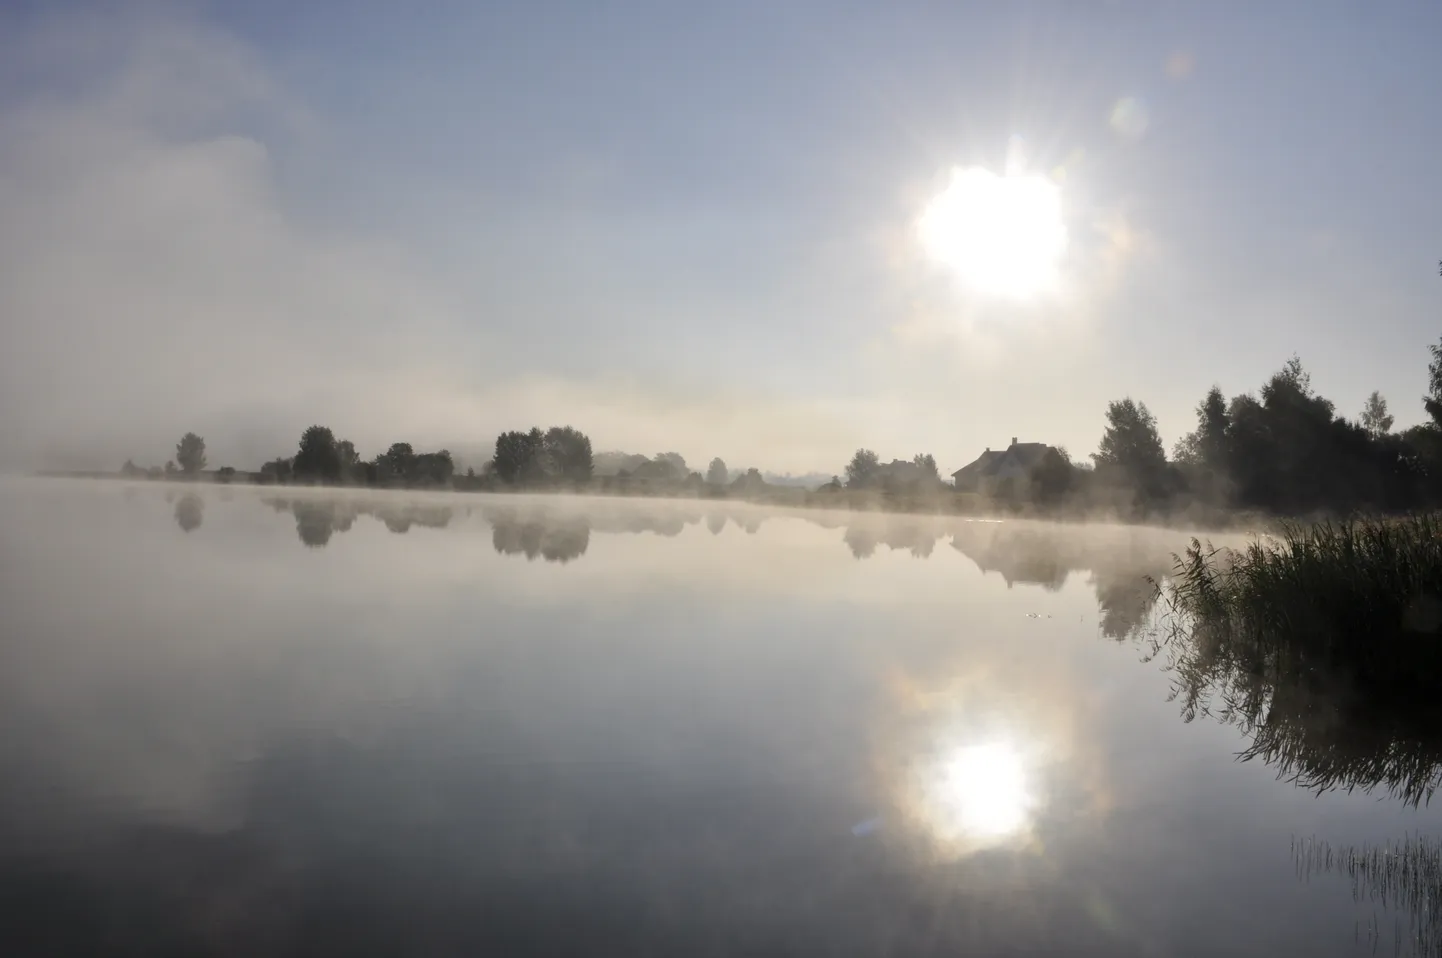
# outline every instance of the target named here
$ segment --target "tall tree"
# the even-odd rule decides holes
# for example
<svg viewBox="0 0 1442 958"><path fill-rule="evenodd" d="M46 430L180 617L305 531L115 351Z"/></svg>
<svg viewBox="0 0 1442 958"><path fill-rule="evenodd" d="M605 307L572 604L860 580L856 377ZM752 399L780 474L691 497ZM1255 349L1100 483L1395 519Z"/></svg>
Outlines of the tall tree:
<svg viewBox="0 0 1442 958"><path fill-rule="evenodd" d="M538 427L529 432L509 431L498 436L492 461L495 474L502 480L508 483L531 480L544 471L540 462L544 438Z"/></svg>
<svg viewBox="0 0 1442 958"><path fill-rule="evenodd" d="M591 440L586 434L570 426L550 428L545 434L543 444L547 464L556 477L566 482L580 484L591 481L594 468L594 463Z"/></svg>
<svg viewBox="0 0 1442 958"><path fill-rule="evenodd" d="M1060 501L1072 490L1076 482L1075 467L1071 464L1063 450L1048 448L1040 459L1031 469L1029 475L1032 494L1038 502L1050 504Z"/></svg>
<svg viewBox="0 0 1442 958"><path fill-rule="evenodd" d="M1374 438L1378 438L1389 433L1394 422L1394 417L1389 414L1386 401L1379 391L1374 390L1367 399L1360 418L1361 425Z"/></svg>
<svg viewBox="0 0 1442 958"><path fill-rule="evenodd" d="M334 482L340 477L341 461L333 431L327 427L312 424L302 435L297 453L293 460L292 469L294 478L313 481Z"/></svg>
<svg viewBox="0 0 1442 958"><path fill-rule="evenodd" d="M846 467L847 483L848 488L863 488L875 483L879 473L879 458L874 451L863 448L857 450Z"/></svg>
<svg viewBox="0 0 1442 958"><path fill-rule="evenodd" d="M1428 396L1424 397L1424 407L1432 419L1435 425L1442 426L1442 343L1433 344L1428 347L1431 358L1428 368Z"/></svg>
<svg viewBox="0 0 1442 958"><path fill-rule="evenodd" d="M1178 462L1200 467L1219 473L1225 471L1227 454L1227 434L1229 423L1227 402L1220 388L1214 385L1196 408L1198 426L1175 444L1172 458Z"/></svg>
<svg viewBox="0 0 1442 958"><path fill-rule="evenodd" d="M712 460L707 470L706 479L707 483L714 485L722 485L726 484L729 478L729 472L725 463L721 458L717 457Z"/></svg>
<svg viewBox="0 0 1442 958"><path fill-rule="evenodd" d="M425 453L415 456L411 466L409 481L442 486L449 485L454 472L454 463L450 451L443 449L435 453Z"/></svg>
<svg viewBox="0 0 1442 958"><path fill-rule="evenodd" d="M930 454L923 454L917 453L912 460L912 464L919 468L923 473L926 478L939 481L939 471L934 457Z"/></svg>
<svg viewBox="0 0 1442 958"><path fill-rule="evenodd" d="M1141 491L1150 494L1157 492L1166 468L1165 451L1153 416L1145 405L1128 397L1109 403L1107 417L1108 424L1099 445L1099 451L1092 456L1099 471L1107 469L1121 473Z"/></svg>
<svg viewBox="0 0 1442 958"><path fill-rule="evenodd" d="M203 470L206 464L205 443L203 438L192 432L187 432L177 445L175 460L183 472L192 476Z"/></svg>
<svg viewBox="0 0 1442 958"><path fill-rule="evenodd" d="M404 442L396 442L391 445L383 455L385 469L389 476L404 482L410 482L414 475L416 460L416 455L410 443Z"/></svg>

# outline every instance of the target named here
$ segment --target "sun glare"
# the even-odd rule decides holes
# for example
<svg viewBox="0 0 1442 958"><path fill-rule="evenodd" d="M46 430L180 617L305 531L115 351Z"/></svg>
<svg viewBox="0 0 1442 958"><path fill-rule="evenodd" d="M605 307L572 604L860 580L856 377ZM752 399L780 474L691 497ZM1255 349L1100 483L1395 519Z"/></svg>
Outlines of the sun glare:
<svg viewBox="0 0 1442 958"><path fill-rule="evenodd" d="M1067 246L1067 232L1063 221L1059 186L1046 177L1021 172L1000 176L982 167L956 168L946 189L928 203L917 223L921 244L929 257L954 272L969 287L983 294L1023 300L1042 292L1054 282L1060 259Z"/></svg>
<svg viewBox="0 0 1442 958"><path fill-rule="evenodd" d="M978 844L985 844L1004 839L1020 831L1027 823L1033 803L1022 758L1014 748L1004 743L991 743L962 748L950 754L935 771L931 800L938 824L947 837Z"/></svg>

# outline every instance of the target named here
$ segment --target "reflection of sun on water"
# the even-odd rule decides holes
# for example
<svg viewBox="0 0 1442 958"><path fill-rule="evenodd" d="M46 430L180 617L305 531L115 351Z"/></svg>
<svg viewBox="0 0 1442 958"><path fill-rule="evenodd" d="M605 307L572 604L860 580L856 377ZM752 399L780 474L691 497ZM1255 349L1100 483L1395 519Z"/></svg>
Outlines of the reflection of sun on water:
<svg viewBox="0 0 1442 958"><path fill-rule="evenodd" d="M999 843L1021 833L1027 826L1035 803L1023 758L1015 747L1004 741L960 748L942 756L940 762L926 771L924 784L926 815L938 839L978 848Z"/></svg>

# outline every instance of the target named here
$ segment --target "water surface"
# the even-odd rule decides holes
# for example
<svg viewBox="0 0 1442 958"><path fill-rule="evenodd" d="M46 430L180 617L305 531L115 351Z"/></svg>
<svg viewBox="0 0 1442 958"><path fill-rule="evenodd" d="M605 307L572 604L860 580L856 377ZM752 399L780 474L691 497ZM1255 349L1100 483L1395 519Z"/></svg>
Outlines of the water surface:
<svg viewBox="0 0 1442 958"><path fill-rule="evenodd" d="M0 484L0 946L3 954L848 954L1343 955L1413 949L1428 897L1378 899L1315 852L1442 835L1436 814L1377 789L1304 791L1264 757L1240 763L1250 732L1205 715L1186 723L1153 637L1153 588L1188 535L1164 530L776 511L729 504L467 495L346 494L162 484L11 481Z"/></svg>

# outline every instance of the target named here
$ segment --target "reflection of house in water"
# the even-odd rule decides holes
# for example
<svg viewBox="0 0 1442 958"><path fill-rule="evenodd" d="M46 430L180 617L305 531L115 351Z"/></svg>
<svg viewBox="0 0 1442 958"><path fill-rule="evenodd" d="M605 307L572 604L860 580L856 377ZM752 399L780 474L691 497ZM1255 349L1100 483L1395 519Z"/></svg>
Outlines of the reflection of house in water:
<svg viewBox="0 0 1442 958"><path fill-rule="evenodd" d="M1018 522L961 522L953 526L952 547L972 560L983 573L998 572L1010 587L1018 583L1038 585L1048 591L1059 591L1073 571L1091 571L1100 616L1100 632L1117 640L1133 634L1149 622L1159 594L1155 583L1171 572L1176 534L1153 529L1103 525L1071 525Z"/></svg>
<svg viewBox="0 0 1442 958"><path fill-rule="evenodd" d="M960 523L954 528L951 544L953 548L970 558L983 573L999 572L1009 588L1018 582L1039 585L1048 591L1060 591L1073 569L1086 568L1081 556L1073 553L1076 543L1044 526L1006 522L977 521Z"/></svg>
<svg viewBox="0 0 1442 958"><path fill-rule="evenodd" d="M857 559L870 558L883 546L923 559L931 557L940 538L949 537L952 548L969 558L984 573L998 572L1007 585L1037 585L1050 592L1062 589L1072 571L1091 571L1103 634L1121 639L1148 623L1158 594L1150 579L1159 580L1169 572L1177 533L1116 526L1064 525L1025 521L992 521L895 514L852 514L817 511L790 514L816 525L841 531L842 541ZM731 522L749 534L756 534L769 514L763 510L716 505L690 507L679 502L647 508L637 503L612 504L592 501L580 508L561 499L553 503L518 498L515 505L488 505L496 499L487 497L472 507L492 528L492 544L497 553L563 563L585 556L593 535L650 534L671 538L700 523L717 535ZM266 505L294 514L298 538L308 547L325 547L335 533L349 530L358 516L369 515L382 521L391 532L402 534L414 527L445 528L454 516L454 507L435 502L342 497L263 498Z"/></svg>

